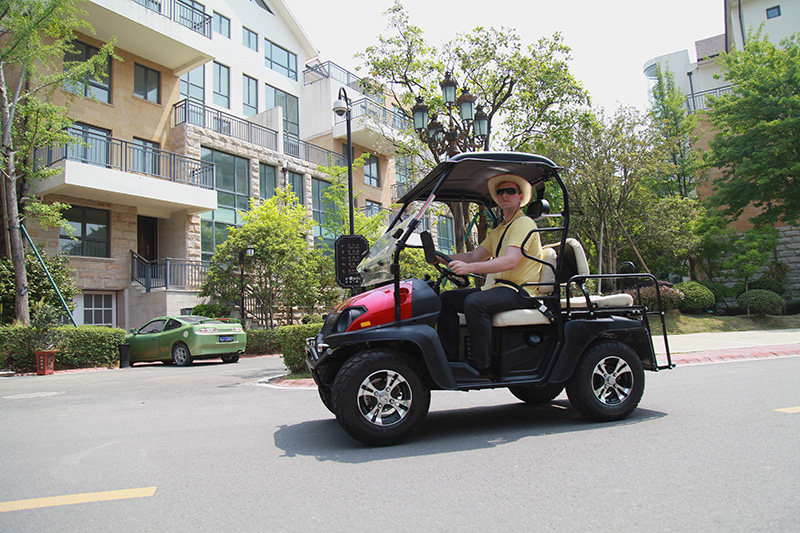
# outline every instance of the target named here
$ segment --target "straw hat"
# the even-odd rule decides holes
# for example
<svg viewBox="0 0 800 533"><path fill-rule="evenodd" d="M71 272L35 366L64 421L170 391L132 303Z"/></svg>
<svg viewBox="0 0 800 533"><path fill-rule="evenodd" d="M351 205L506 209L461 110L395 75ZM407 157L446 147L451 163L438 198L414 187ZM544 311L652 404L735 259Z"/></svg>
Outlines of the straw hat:
<svg viewBox="0 0 800 533"><path fill-rule="evenodd" d="M502 183L509 182L515 183L522 195L522 198L520 206L521 208L527 205L533 199L533 189L530 183L520 176L513 174L501 174L491 178L488 182L488 187L492 198L497 205L500 205L496 192Z"/></svg>

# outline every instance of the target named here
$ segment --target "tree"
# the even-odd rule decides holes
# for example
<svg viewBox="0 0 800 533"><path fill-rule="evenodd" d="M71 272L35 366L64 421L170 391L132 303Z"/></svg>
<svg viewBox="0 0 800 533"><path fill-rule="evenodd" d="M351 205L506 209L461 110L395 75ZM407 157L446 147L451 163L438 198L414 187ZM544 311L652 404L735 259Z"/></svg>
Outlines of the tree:
<svg viewBox="0 0 800 533"><path fill-rule="evenodd" d="M66 129L72 124L66 117L66 107L53 102L54 93L65 84L81 84L90 79L104 76L108 58L113 55L114 42L109 42L92 58L84 62L62 61L72 51L75 31L93 31L90 25L81 18L86 12L78 7L78 0L4 0L0 5L0 163L3 179L3 215L8 224L4 232L7 251L11 256L14 269L15 316L25 325L29 322L29 287L22 236L19 227L24 214L20 214L19 189L59 171L52 169L36 169L33 164L33 149L43 146L64 146L73 140Z"/></svg>
<svg viewBox="0 0 800 533"><path fill-rule="evenodd" d="M698 136L693 133L696 123L695 116L686 113L685 97L676 86L672 72L662 72L660 65L656 64L656 82L652 90L650 112L657 142L661 145L665 158L664 172L654 177L652 188L660 196L676 195L686 198L693 196L696 183L696 176L699 166L698 158L692 147Z"/></svg>
<svg viewBox="0 0 800 533"><path fill-rule="evenodd" d="M33 252L29 250L25 255L26 271L28 275L29 289L29 297L31 301L50 306L59 310L64 310L57 293L53 288L44 270ZM54 256L49 256L42 250L40 253L52 277L65 300L69 303L79 292L74 282L74 276L68 262L68 256L61 254ZM15 281L14 270L11 259L3 256L0 260L0 324L7 324L15 319L14 310L14 285Z"/></svg>
<svg viewBox="0 0 800 533"><path fill-rule="evenodd" d="M800 35L796 35L782 41L780 47L761 37L761 29L754 33L750 32L745 49L721 54L716 60L725 78L732 86L732 93L710 100L709 118L717 132L704 161L710 166L720 168L724 174L715 180L711 199L729 218L737 218L750 203L760 209L759 214L749 220L757 225L769 225L778 222L796 225L800 216Z"/></svg>

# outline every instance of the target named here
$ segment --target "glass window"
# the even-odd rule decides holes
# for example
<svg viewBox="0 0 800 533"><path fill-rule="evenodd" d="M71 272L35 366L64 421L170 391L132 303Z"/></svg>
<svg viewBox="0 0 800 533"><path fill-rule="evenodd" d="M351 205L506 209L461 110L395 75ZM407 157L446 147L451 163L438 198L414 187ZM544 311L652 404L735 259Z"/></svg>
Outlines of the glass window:
<svg viewBox="0 0 800 533"><path fill-rule="evenodd" d="M369 200L366 200L364 211L364 214L369 217L376 215L380 213L382 208L382 203Z"/></svg>
<svg viewBox="0 0 800 533"><path fill-rule="evenodd" d="M265 109L269 109L280 106L283 110L283 122L284 132L289 135L299 136L299 107L297 97L289 94L281 90L267 84L265 95Z"/></svg>
<svg viewBox="0 0 800 533"><path fill-rule="evenodd" d="M332 211L335 207L324 197L324 192L331 185L326 181L312 178L312 216L316 224L314 227L314 242L315 246L325 245L332 250L335 242L335 237L331 232L326 230L321 226L326 222L328 213Z"/></svg>
<svg viewBox="0 0 800 533"><path fill-rule="evenodd" d="M242 41L244 46L258 52L258 34L243 26L242 37Z"/></svg>
<svg viewBox="0 0 800 533"><path fill-rule="evenodd" d="M780 6L777 6L766 9L766 13L767 19L770 19L775 18L781 16L781 11Z"/></svg>
<svg viewBox="0 0 800 533"><path fill-rule="evenodd" d="M201 66L181 76L180 81L180 93L183 98L188 98L204 104L204 84L205 78L204 65Z"/></svg>
<svg viewBox="0 0 800 533"><path fill-rule="evenodd" d="M85 163L101 166L111 166L112 160L111 146L112 142L111 137L111 131L82 123L76 121L70 129L70 134L77 138L78 141L70 145L68 155L69 159L75 160Z"/></svg>
<svg viewBox="0 0 800 533"><path fill-rule="evenodd" d="M110 245L110 234L109 211L79 206L73 206L64 212L64 217L73 229L72 239L62 228L59 235L59 251L75 256L96 257L109 257Z"/></svg>
<svg viewBox="0 0 800 533"><path fill-rule="evenodd" d="M230 108L230 68L215 62L213 64L214 71L213 90L213 102L215 104L228 109Z"/></svg>
<svg viewBox="0 0 800 533"><path fill-rule="evenodd" d="M87 83L64 80L63 88L68 91L90 98L95 98L101 102L110 103L110 85L111 61L109 57L104 71L106 75L99 78L90 78ZM64 62L84 62L88 60L99 52L98 48L76 40L73 44L74 50L65 54Z"/></svg>
<svg viewBox="0 0 800 533"><path fill-rule="evenodd" d="M243 112L245 116L251 116L258 113L258 106L257 89L258 81L248 76L243 74Z"/></svg>
<svg viewBox="0 0 800 533"><path fill-rule="evenodd" d="M447 216L439 215L437 224L438 242L438 247L439 251L445 254L451 254L455 253L454 241L455 243L454 232L453 219Z"/></svg>
<svg viewBox="0 0 800 533"><path fill-rule="evenodd" d="M264 46L265 50L265 65L269 68L278 72L294 80L298 80L297 65L297 55L266 39L265 40Z"/></svg>
<svg viewBox="0 0 800 533"><path fill-rule="evenodd" d="M238 226L242 224L241 213L248 210L250 197L249 184L249 160L223 152L201 147L201 160L213 163L215 168L215 187L218 197L218 208L214 211L203 213L201 217L201 243L203 260L210 260L216 246L226 239L231 226Z"/></svg>
<svg viewBox="0 0 800 533"><path fill-rule="evenodd" d="M160 103L160 72L135 63L134 70L134 95L140 98L156 103Z"/></svg>
<svg viewBox="0 0 800 533"><path fill-rule="evenodd" d="M79 307L83 311L79 316L76 312L75 318L79 320L82 318L82 325L89 325L114 327L114 293L83 293L79 299Z"/></svg>
<svg viewBox="0 0 800 533"><path fill-rule="evenodd" d="M160 176L159 143L134 137L133 141L130 145L130 155L129 166L132 171L155 176Z"/></svg>
<svg viewBox="0 0 800 533"><path fill-rule="evenodd" d="M364 180L365 184L376 187L380 187L380 183L378 165L378 159L375 155L370 155L364 165Z"/></svg>
<svg viewBox="0 0 800 533"><path fill-rule="evenodd" d="M230 19L214 11L212 21L213 27L213 31L227 38L230 38Z"/></svg>
<svg viewBox="0 0 800 533"><path fill-rule="evenodd" d="M161 333L164 328L166 320L164 319L157 319L148 323L139 330L139 334L154 334Z"/></svg>
<svg viewBox="0 0 800 533"><path fill-rule="evenodd" d="M297 173L289 171L287 174L287 186L290 186L295 194L298 198L299 203L302 205L304 204L304 197L303 178L302 174Z"/></svg>
<svg viewBox="0 0 800 533"><path fill-rule="evenodd" d="M275 195L276 181L276 168L272 166L261 163L259 165L259 195L261 199L267 199Z"/></svg>

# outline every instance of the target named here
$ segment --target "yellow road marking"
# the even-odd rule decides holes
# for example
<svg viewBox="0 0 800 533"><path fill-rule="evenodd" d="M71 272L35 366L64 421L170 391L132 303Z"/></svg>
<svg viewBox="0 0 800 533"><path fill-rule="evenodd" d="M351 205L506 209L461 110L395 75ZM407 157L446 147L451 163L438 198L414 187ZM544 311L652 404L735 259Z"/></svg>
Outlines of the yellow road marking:
<svg viewBox="0 0 800 533"><path fill-rule="evenodd" d="M800 413L800 406L795 406L797 407L792 407L777 409L775 409L775 411L789 413Z"/></svg>
<svg viewBox="0 0 800 533"><path fill-rule="evenodd" d="M140 488L68 495L21 500L4 502L0 502L0 512L5 512L59 506L105 501L148 497L153 496L156 491L157 486Z"/></svg>

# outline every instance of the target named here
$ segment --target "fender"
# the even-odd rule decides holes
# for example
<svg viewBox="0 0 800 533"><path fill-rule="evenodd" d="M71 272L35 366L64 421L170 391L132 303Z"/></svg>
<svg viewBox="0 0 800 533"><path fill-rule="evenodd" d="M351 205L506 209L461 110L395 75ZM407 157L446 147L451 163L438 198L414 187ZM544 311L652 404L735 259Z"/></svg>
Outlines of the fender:
<svg viewBox="0 0 800 533"><path fill-rule="evenodd" d="M646 337L647 331L640 320L618 317L610 317L597 319L578 319L567 322L564 326L564 344L556 358L556 363L552 370L548 381L552 383L562 383L568 380L572 374L578 362L588 346L600 338L622 338L639 356L643 360L652 356L647 353L642 353L642 348L649 343L641 341L641 335Z"/></svg>
<svg viewBox="0 0 800 533"><path fill-rule="evenodd" d="M325 343L334 350L351 345L356 345L369 343L376 346L394 342L411 342L417 347L432 379L437 386L444 389L456 389L456 383L440 343L436 330L429 325L423 324L410 324L406 322L340 334L331 334L325 338Z"/></svg>

